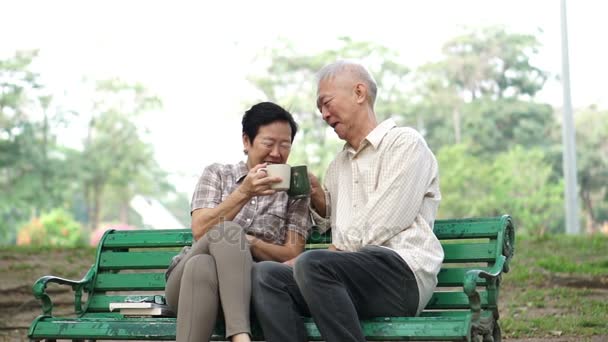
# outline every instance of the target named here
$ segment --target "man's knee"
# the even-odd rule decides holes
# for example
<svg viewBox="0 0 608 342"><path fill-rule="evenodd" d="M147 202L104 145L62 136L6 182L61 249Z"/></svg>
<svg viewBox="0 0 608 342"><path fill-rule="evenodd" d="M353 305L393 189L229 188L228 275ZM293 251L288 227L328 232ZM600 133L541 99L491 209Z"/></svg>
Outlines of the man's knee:
<svg viewBox="0 0 608 342"><path fill-rule="evenodd" d="M260 287L261 284L275 283L277 280L276 272L278 271L277 266L281 265L276 262L268 261L264 261L253 264L252 272L252 285L254 290Z"/></svg>
<svg viewBox="0 0 608 342"><path fill-rule="evenodd" d="M306 282L314 275L318 275L321 271L321 267L327 259L328 253L334 253L326 250L315 250L311 251L308 251L300 255L296 260L294 266L294 276L298 285Z"/></svg>

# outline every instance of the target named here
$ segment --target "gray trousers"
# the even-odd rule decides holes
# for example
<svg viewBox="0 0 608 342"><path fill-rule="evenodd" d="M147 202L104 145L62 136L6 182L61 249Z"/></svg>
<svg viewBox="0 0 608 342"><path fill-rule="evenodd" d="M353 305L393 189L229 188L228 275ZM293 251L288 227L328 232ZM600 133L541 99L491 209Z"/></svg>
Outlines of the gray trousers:
<svg viewBox="0 0 608 342"><path fill-rule="evenodd" d="M312 316L326 342L335 342L366 341L358 319L382 316L414 316L417 312L419 297L418 288L413 272L395 251L376 246L367 246L358 252L336 252L325 250L308 251L299 256L293 268L281 263L265 261L254 265L252 277L253 302L257 319L261 325L267 342L304 342L308 340L302 316Z"/></svg>
<svg viewBox="0 0 608 342"><path fill-rule="evenodd" d="M193 244L190 250L171 272L167 281L165 291L167 303L177 314L177 341L209 341L215 325L220 305L224 314L227 337L240 333L250 333L250 308L252 259L248 243L243 230L238 224L231 222L225 222L211 228L203 237Z"/></svg>

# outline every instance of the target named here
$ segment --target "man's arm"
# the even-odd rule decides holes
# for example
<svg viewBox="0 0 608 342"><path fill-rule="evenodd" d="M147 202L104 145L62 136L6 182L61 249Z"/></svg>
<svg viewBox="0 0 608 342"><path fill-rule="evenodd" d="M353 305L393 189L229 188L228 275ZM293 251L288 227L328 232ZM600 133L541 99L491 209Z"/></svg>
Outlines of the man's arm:
<svg viewBox="0 0 608 342"><path fill-rule="evenodd" d="M403 137L398 137L380 166L380 179L377 189L369 195L366 205L362 208L358 208L350 224L351 229L345 232L340 232L343 236L341 243L335 243L337 248L352 251L368 245L381 245L389 239L411 226L418 215L430 184L437 172L437 164L433 155L424 142L421 137L407 135Z"/></svg>
<svg viewBox="0 0 608 342"><path fill-rule="evenodd" d="M266 242L260 239L250 235L246 235L250 243L250 249L253 256L258 260L269 260L283 262L295 258L304 250L305 244L305 237L294 231L288 231L286 237L285 243L281 245Z"/></svg>

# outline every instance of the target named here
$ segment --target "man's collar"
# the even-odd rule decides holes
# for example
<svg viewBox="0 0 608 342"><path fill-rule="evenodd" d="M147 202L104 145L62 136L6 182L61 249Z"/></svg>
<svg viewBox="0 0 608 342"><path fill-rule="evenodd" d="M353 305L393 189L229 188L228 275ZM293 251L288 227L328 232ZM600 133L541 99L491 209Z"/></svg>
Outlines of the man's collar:
<svg viewBox="0 0 608 342"><path fill-rule="evenodd" d="M384 137L388 132L392 128L396 127L396 123L390 118L384 121L374 128L363 140L360 145L359 150L369 144L376 150ZM355 149L346 142L343 149L355 153Z"/></svg>

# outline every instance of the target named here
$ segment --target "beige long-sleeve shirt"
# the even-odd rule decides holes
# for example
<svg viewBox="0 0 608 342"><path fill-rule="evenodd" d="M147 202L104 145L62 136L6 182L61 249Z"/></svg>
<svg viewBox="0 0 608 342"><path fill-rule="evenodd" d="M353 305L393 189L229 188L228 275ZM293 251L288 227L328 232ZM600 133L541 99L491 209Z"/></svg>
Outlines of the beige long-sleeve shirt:
<svg viewBox="0 0 608 342"><path fill-rule="evenodd" d="M314 213L317 223L323 229L332 229L332 242L339 249L347 251L357 251L367 245L376 245L385 247L396 251L414 272L419 290L418 313L423 310L430 299L437 283L437 276L443 260L443 250L432 229L439 203L441 199L437 161L421 135L414 129L396 126L392 120L386 120L376 127L364 140L357 151L347 144L330 165L327 171L324 184L326 193L327 217L321 218Z"/></svg>

